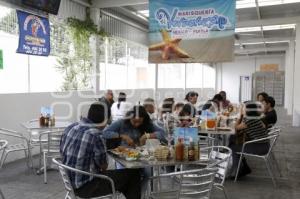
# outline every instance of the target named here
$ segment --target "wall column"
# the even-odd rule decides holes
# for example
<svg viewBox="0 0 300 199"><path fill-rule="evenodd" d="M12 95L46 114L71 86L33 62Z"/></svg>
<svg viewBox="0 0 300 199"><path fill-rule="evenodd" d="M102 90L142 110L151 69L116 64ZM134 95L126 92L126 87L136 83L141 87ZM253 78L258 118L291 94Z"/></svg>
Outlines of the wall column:
<svg viewBox="0 0 300 199"><path fill-rule="evenodd" d="M292 115L293 111L293 91L294 77L293 75L294 71L295 53L295 43L294 39L292 39L289 44L289 48L286 52L286 57L285 76L285 108L287 109L287 113L288 115Z"/></svg>
<svg viewBox="0 0 300 199"><path fill-rule="evenodd" d="M293 126L300 126L300 77L300 44L300 24L299 22L296 26L296 43L297 45L295 47L295 56L294 73L293 71L294 76L293 81L294 81L293 88L293 94L294 92L293 99Z"/></svg>

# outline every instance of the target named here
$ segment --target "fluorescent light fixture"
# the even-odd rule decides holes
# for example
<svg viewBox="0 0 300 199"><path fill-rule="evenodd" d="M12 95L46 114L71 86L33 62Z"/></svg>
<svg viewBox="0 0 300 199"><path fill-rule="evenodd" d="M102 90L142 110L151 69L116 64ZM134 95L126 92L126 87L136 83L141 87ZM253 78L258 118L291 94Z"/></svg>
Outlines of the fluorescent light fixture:
<svg viewBox="0 0 300 199"><path fill-rule="evenodd" d="M300 2L300 0L258 0L259 7L260 6L266 6L279 5L292 3L296 3Z"/></svg>
<svg viewBox="0 0 300 199"><path fill-rule="evenodd" d="M244 45L255 45L264 44L266 42L250 42L246 43L241 43Z"/></svg>
<svg viewBox="0 0 300 199"><path fill-rule="evenodd" d="M240 1L236 1L236 7L237 9L246 8L256 7L255 0L238 0Z"/></svg>
<svg viewBox="0 0 300 199"><path fill-rule="evenodd" d="M293 3L299 3L300 1L300 0L258 0L258 5L261 7L266 6L279 5ZM240 0L236 1L236 8L238 9L247 8L251 8L256 7L255 0Z"/></svg>
<svg viewBox="0 0 300 199"><path fill-rule="evenodd" d="M137 12L147 17L149 17L149 10L142 10Z"/></svg>
<svg viewBox="0 0 300 199"><path fill-rule="evenodd" d="M256 27L252 27L238 28L235 29L235 32L239 33L246 32L250 32L261 31L261 27L257 26Z"/></svg>
<svg viewBox="0 0 300 199"><path fill-rule="evenodd" d="M291 41L287 40L283 40L281 41L269 41L265 43L267 44L271 44L284 43L288 43Z"/></svg>
<svg viewBox="0 0 300 199"><path fill-rule="evenodd" d="M295 26L297 25L293 24L287 24L283 25L277 25L263 26L263 29L264 31L269 30L275 30L290 29L295 29Z"/></svg>

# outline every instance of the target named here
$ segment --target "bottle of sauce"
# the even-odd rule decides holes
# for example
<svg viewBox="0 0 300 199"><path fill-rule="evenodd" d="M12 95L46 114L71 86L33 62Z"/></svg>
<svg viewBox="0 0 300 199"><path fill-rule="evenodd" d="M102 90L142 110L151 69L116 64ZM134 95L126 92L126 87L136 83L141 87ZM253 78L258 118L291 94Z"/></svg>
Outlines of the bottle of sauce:
<svg viewBox="0 0 300 199"><path fill-rule="evenodd" d="M195 161L195 150L194 143L192 137L190 137L190 140L188 148L188 161Z"/></svg>
<svg viewBox="0 0 300 199"><path fill-rule="evenodd" d="M175 147L175 157L176 161L183 161L184 159L184 145L183 140L182 138L178 138L178 141Z"/></svg>
<svg viewBox="0 0 300 199"><path fill-rule="evenodd" d="M41 127L45 126L45 117L43 115L42 113L39 119L39 124Z"/></svg>

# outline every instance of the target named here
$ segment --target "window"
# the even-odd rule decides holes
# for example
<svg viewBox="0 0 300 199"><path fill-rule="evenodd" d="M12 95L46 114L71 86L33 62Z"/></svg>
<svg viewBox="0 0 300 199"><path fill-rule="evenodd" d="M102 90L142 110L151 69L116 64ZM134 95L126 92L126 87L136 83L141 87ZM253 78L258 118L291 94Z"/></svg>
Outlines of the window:
<svg viewBox="0 0 300 199"><path fill-rule="evenodd" d="M185 84L185 64L159 64L158 67L158 88L184 88Z"/></svg>
<svg viewBox="0 0 300 199"><path fill-rule="evenodd" d="M55 17L50 16L51 32L51 56L48 57L34 56L16 53L19 38L18 35L18 29L16 11L6 7L0 6L0 49L3 50L4 60L4 68L0 72L0 93L13 93L36 92L46 92L72 90L75 89L82 90L91 89L91 72L90 68L91 64L89 57L84 61L80 56L72 54L72 44L73 46L72 39L68 32L65 22ZM89 63L86 62L87 59Z"/></svg>
<svg viewBox="0 0 300 199"><path fill-rule="evenodd" d="M17 55L16 51L18 43L18 39L17 36L6 33L0 31L0 47L3 51L3 60L4 64L3 69L0 69L0 93L19 93L28 92L28 55L18 54Z"/></svg>
<svg viewBox="0 0 300 199"><path fill-rule="evenodd" d="M126 89L153 88L155 79L155 65L148 64L148 47L118 38L110 38L105 40L102 46L103 51L100 52L100 90L111 89Z"/></svg>
<svg viewBox="0 0 300 199"><path fill-rule="evenodd" d="M189 88L202 88L203 86L203 67L205 67L201 64L197 64L197 63L195 64L187 64L186 71L187 75L186 76L187 78L186 83L186 87Z"/></svg>
<svg viewBox="0 0 300 199"><path fill-rule="evenodd" d="M206 67L203 67L203 88L215 88L216 76L216 70L212 67L208 66L204 66Z"/></svg>

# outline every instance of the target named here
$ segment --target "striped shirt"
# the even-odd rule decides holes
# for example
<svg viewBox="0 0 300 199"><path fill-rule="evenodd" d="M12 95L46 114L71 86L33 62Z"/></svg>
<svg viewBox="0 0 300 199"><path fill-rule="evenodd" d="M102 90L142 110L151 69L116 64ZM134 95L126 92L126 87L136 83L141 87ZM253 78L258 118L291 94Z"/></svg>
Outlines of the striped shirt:
<svg viewBox="0 0 300 199"><path fill-rule="evenodd" d="M246 139L247 141L259 139L264 138L268 136L267 131L263 123L260 119L247 119L247 117L244 121L247 126L248 127L244 129L241 131L246 133ZM266 140L265 142L267 142Z"/></svg>
<svg viewBox="0 0 300 199"><path fill-rule="evenodd" d="M106 148L104 140L102 139L101 130L95 128L90 120L84 118L79 122L75 123L66 128L60 142L60 151L62 158L62 163L73 168L89 172L98 173L100 172L100 165L104 165L107 164ZM83 175L73 172L68 172L69 177L73 188L78 189L86 183L92 180L93 178L89 176Z"/></svg>

